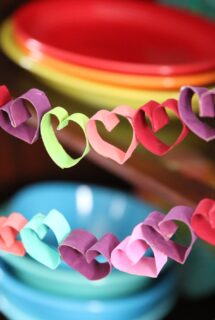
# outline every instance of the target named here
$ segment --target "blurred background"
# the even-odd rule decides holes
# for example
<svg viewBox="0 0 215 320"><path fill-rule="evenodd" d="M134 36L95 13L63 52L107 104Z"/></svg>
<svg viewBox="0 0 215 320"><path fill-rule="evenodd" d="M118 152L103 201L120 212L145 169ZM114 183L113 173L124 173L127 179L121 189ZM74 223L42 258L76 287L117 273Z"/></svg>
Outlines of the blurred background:
<svg viewBox="0 0 215 320"><path fill-rule="evenodd" d="M0 40L1 44L0 59L0 84L6 84L15 98L33 87L46 91L52 106L63 106L71 113L79 111L91 116L98 110L104 108L112 109L119 104L128 104L135 108L152 99L162 102L169 97L177 98L181 85L195 85L212 87L215 82L215 65L209 63L214 56L215 22L215 4L213 0L173 1L115 0L19 1L0 0ZM0 184L2 215L19 210L29 218L38 212L46 213L54 207L62 211L74 228L86 228L98 236L108 231L115 232L120 239L128 235L132 228L136 224L155 208L165 211L175 205L196 205L201 198L215 196L215 142L206 143L191 134L179 145L165 156L159 157L140 147L123 166L101 157L92 151L74 168L62 170L55 165L47 154L41 140L30 146L1 131ZM65 265L54 271L44 268L28 256L20 259L1 253L0 294L1 319L27 320L62 319L80 319L167 319L179 319L191 317L198 319L214 319L215 279L214 275L215 261L215 248L198 240L185 266L177 266L173 263L168 264L157 279L131 276L113 270L110 277L91 283ZM71 126L57 135L67 150L75 156L82 152L84 140L77 126ZM99 128L103 137L125 149L132 134L126 122L121 121L120 126L108 135L104 128ZM180 129L179 121L170 114L170 124L157 135L167 143L174 141ZM36 7L28 11L28 5L33 2ZM83 206L78 204L85 203L87 214L82 212ZM42 46L43 41L50 46ZM31 41L33 35L37 41ZM46 240L52 242L52 237Z"/></svg>

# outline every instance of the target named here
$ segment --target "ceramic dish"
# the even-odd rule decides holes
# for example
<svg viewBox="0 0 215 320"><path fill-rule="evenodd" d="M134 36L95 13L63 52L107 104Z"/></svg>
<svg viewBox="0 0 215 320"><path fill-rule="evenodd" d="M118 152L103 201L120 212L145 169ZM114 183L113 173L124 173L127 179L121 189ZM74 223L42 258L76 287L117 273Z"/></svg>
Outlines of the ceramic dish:
<svg viewBox="0 0 215 320"><path fill-rule="evenodd" d="M54 208L62 212L70 224L72 228L81 228L89 230L98 237L109 231L114 233L121 239L128 235L131 230L138 222L142 221L153 208L150 206L139 201L133 197L119 191L95 186L88 186L71 183L62 182L38 183L37 184L24 188L15 195L8 204L5 210L5 214L15 211L21 212L29 219L38 212L47 213ZM77 272L66 265L62 263L58 269L53 271L45 267L28 257L21 258L2 253L2 257L12 269L18 278L36 288L60 295L80 298L107 298L127 295L142 289L147 286L153 281L151 278L134 276L114 270L108 277L98 281L89 281ZM47 237L47 241L52 243L53 239Z"/></svg>
<svg viewBox="0 0 215 320"><path fill-rule="evenodd" d="M74 99L76 99L89 105L96 108L106 108L111 109L121 104L127 104L135 108L137 108L152 99L162 102L169 98L178 98L180 92L176 91L169 91L161 90L163 91L129 89L124 87L107 85L70 76L63 74L59 71L40 65L38 61L26 55L17 44L13 37L11 23L8 21L2 26L0 38L2 48L6 55L22 67L30 71L45 83L53 88Z"/></svg>
<svg viewBox="0 0 215 320"><path fill-rule="evenodd" d="M5 306L5 301L16 308L21 314L28 315L28 320L45 320L49 319L56 320L62 319L67 320L71 319L71 314L73 320L79 319L100 320L117 320L121 319L128 320L134 320L142 317L153 310L157 310L154 314L153 320L157 318L161 319L168 312L172 306L173 300L176 296L175 286L176 280L174 271L157 280L153 286L147 290L131 296L122 298L107 300L109 301L93 300L89 300L85 301L61 298L33 289L16 280L2 265L0 270L1 274L0 283L1 300L3 300L3 306L2 310L6 315L9 314L9 318L19 320L13 317L12 310ZM159 309L161 305L163 308Z"/></svg>
<svg viewBox="0 0 215 320"><path fill-rule="evenodd" d="M214 55L215 47L214 39L215 31L215 25L202 18L180 10L148 3L143 3L132 1L107 1L95 0L78 2L74 0L70 1L66 0L60 1L42 1L29 3L17 10L13 16L13 21L16 29L23 38L29 50L43 52L62 60L85 66L125 73L144 74L185 74L213 69L215 68L215 59ZM198 36L189 36L193 34Z"/></svg>
<svg viewBox="0 0 215 320"><path fill-rule="evenodd" d="M14 36L17 42L27 55L31 57L39 63L44 66L59 71L64 74L94 81L102 83L107 83L113 85L126 86L129 88L156 89L165 89L169 90L178 89L185 84L196 86L201 85L207 85L215 82L215 72L214 70L202 73L183 75L163 76L139 75L125 74L113 72L86 67L77 65L59 60L45 54L35 52L31 51L25 46L26 44L21 37L17 34L14 28Z"/></svg>

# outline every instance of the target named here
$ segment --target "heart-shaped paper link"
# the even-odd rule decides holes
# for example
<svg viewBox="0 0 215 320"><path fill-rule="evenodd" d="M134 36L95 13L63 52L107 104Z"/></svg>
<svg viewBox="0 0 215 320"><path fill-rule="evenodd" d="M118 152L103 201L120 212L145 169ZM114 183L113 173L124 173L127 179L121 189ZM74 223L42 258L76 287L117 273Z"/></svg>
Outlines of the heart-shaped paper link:
<svg viewBox="0 0 215 320"><path fill-rule="evenodd" d="M41 134L44 145L49 155L56 164L63 169L64 168L68 168L74 166L84 157L85 157L90 150L88 139L86 133L86 126L89 118L83 114L79 113L76 113L69 116L67 111L61 107L56 107L45 114L41 122ZM81 156L75 159L72 158L64 149L59 142L56 136L51 122L52 116L54 116L58 119L59 123L57 130L60 130L64 128L68 125L70 121L74 122L79 125L83 132L85 137L86 146Z"/></svg>
<svg viewBox="0 0 215 320"><path fill-rule="evenodd" d="M47 216L40 214L35 215L22 230L20 234L22 241L27 253L34 259L44 265L52 269L56 269L61 262L60 255L57 249L47 244L42 241L50 228L56 237L58 245L67 237L71 230L68 223L62 214L56 210L51 210Z"/></svg>
<svg viewBox="0 0 215 320"><path fill-rule="evenodd" d="M93 235L87 231L80 229L76 229L65 239L59 247L59 250L63 261L90 280L97 280L101 279L105 277L111 272L112 266L110 260L110 256L113 249L118 245L119 241L113 234L109 233L105 235L99 240ZM100 263L96 260L96 257L101 255L105 258L106 262Z"/></svg>
<svg viewBox="0 0 215 320"><path fill-rule="evenodd" d="M42 91L35 89L31 89L24 94L17 98L10 101L0 108L0 127L10 134L30 144L34 143L39 137L40 123L43 115L51 108L50 103L46 95ZM34 108L36 112L36 120L37 122L35 127L29 124L28 120L32 118L32 115L24 103L29 102Z"/></svg>
<svg viewBox="0 0 215 320"><path fill-rule="evenodd" d="M12 98L8 89L5 85L1 85L3 86L0 86L0 107L1 107L11 100Z"/></svg>
<svg viewBox="0 0 215 320"><path fill-rule="evenodd" d="M177 100L173 99L169 99L164 102L160 104L154 101L150 101L137 110L134 119L134 126L137 138L140 143L147 149L153 153L161 156L167 153L171 150L185 138L189 132L189 131L185 124L181 120L178 111L178 104ZM167 108L174 112L177 118L180 120L182 127L181 133L173 144L169 145L166 144L156 137L154 134L164 127L169 123L169 117L165 109ZM151 129L147 123L146 116L151 120L152 128Z"/></svg>
<svg viewBox="0 0 215 320"><path fill-rule="evenodd" d="M215 104L214 102L215 90L209 90L205 88L188 86L182 88L180 92L179 103L179 112L182 119L189 129L199 137L207 142L215 139L215 128L205 123L198 118L195 114L192 109L192 95L197 94L199 98L200 117L214 118L214 124L215 122Z"/></svg>
<svg viewBox="0 0 215 320"><path fill-rule="evenodd" d="M151 248L154 256L152 257L145 254L150 249L150 245L144 237L142 233L142 223L134 227L132 234L123 240L112 252L111 257L111 261L114 267L119 270L127 273L142 276L153 277L157 277L167 261L167 256L155 248Z"/></svg>
<svg viewBox="0 0 215 320"><path fill-rule="evenodd" d="M168 214L165 215L159 212L155 211L150 214L148 218L143 222L142 227L142 232L144 236L147 240L151 247L155 248L172 259L182 264L185 262L191 250L193 245L196 240L195 234L191 226L191 219L193 211L192 207L182 206L176 206L170 210ZM185 246L181 245L170 239L175 233L177 229L177 226L174 221L179 221L184 223L188 228L190 232L191 236L191 240L189 245Z"/></svg>
<svg viewBox="0 0 215 320"><path fill-rule="evenodd" d="M87 125L87 133L89 141L94 150L101 155L105 157L113 160L120 164L122 164L129 159L136 148L138 144L134 130L133 123L133 119L135 112L133 109L125 105L116 107L113 111L102 110L98 111L89 121ZM117 115L125 117L131 125L133 132L132 140L126 152L116 147L102 139L97 130L96 123L98 121L102 122L105 128L110 132L117 126L120 121Z"/></svg>
<svg viewBox="0 0 215 320"><path fill-rule="evenodd" d="M211 199L202 199L204 200L200 201L193 214L191 223L193 228L193 229L198 236L198 237L207 242L213 245L215 245L215 200Z"/></svg>
<svg viewBox="0 0 215 320"><path fill-rule="evenodd" d="M19 213L14 212L7 217L0 216L0 250L4 251L11 254L19 256L24 256L26 252L23 245L20 241L16 239L20 231L21 231L28 221L26 220L24 216Z"/></svg>

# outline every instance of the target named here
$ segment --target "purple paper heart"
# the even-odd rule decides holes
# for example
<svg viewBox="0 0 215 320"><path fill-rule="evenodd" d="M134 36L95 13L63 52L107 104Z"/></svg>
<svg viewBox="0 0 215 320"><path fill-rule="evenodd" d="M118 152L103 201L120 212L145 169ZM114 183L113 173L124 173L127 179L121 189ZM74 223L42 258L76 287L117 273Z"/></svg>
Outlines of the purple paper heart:
<svg viewBox="0 0 215 320"><path fill-rule="evenodd" d="M90 280L98 280L103 278L109 274L112 268L110 260L111 253L115 247L119 244L118 240L113 234L109 233L105 235L99 240L93 235L87 231L80 229L76 229L69 234L67 238L63 241L59 247L59 251L61 255L63 261ZM107 261L103 263L99 263L95 258L101 254Z"/></svg>
<svg viewBox="0 0 215 320"><path fill-rule="evenodd" d="M197 94L199 98L199 105L200 111L199 116L203 118L204 117L209 117L215 119L215 104L214 99L215 93L215 89L209 90L205 88L187 86L182 88L180 94L178 107L180 116L183 121L191 131L201 138L206 141L210 141L215 139L215 128L205 123L198 118L195 114L192 109L192 95Z"/></svg>
<svg viewBox="0 0 215 320"><path fill-rule="evenodd" d="M9 102L0 108L0 127L11 135L16 137L30 144L34 143L38 139L40 130L40 122L44 114L51 109L50 103L46 95L42 91L35 89L31 89L24 94L17 98L9 101ZM34 108L36 112L36 116L37 120L35 127L29 123L28 123L32 116L25 104L28 101Z"/></svg>
<svg viewBox="0 0 215 320"><path fill-rule="evenodd" d="M189 254L196 239L195 233L193 231L191 225L191 219L193 211L192 207L181 206L177 206L172 208L167 215L161 213L156 211L152 212L147 219L143 222L142 227L142 231L143 235L149 244L166 255L170 258L178 262L183 264L186 260ZM187 225L191 235L191 240L189 245L185 246L181 245L170 239L175 233L177 229L177 226L174 221L178 221L182 222Z"/></svg>

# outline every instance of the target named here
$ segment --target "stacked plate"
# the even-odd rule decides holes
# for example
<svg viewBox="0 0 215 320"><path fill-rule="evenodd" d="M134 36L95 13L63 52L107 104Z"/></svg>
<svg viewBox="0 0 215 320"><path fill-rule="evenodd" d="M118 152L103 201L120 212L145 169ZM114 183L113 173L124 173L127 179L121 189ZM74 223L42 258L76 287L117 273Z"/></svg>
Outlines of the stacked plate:
<svg viewBox="0 0 215 320"><path fill-rule="evenodd" d="M58 320L76 319L109 320L116 320L120 319L129 320L158 320L163 318L172 307L176 299L177 291L175 290L176 276L173 264L168 264L160 275L158 279L134 276L114 270L108 277L98 281L89 281L80 274L62 263L57 270L50 270L27 256L20 258L1 252L0 267L0 311L10 319L19 320L45 320L49 319ZM127 236L135 225L144 219L153 208L122 192L96 186L84 185L62 182L48 182L46 183L39 183L25 188L19 191L4 208L4 212L9 212L17 211L21 212L29 219L38 212L47 213L54 208L62 212L73 229L78 228L86 229L99 237L108 232L112 232L122 239ZM48 234L45 240L48 244L56 245L52 235Z"/></svg>
<svg viewBox="0 0 215 320"><path fill-rule="evenodd" d="M112 108L119 104L128 104L135 108L152 99L157 100L161 102L168 98L177 98L179 88L184 85L209 85L215 83L215 24L207 21L202 18L183 11L151 3L128 0L124 1L90 0L77 1L73 0L52 1L48 0L28 3L15 12L11 19L3 25L1 35L1 41L4 52L17 63L32 72L49 85L69 96L94 107L103 107Z"/></svg>

